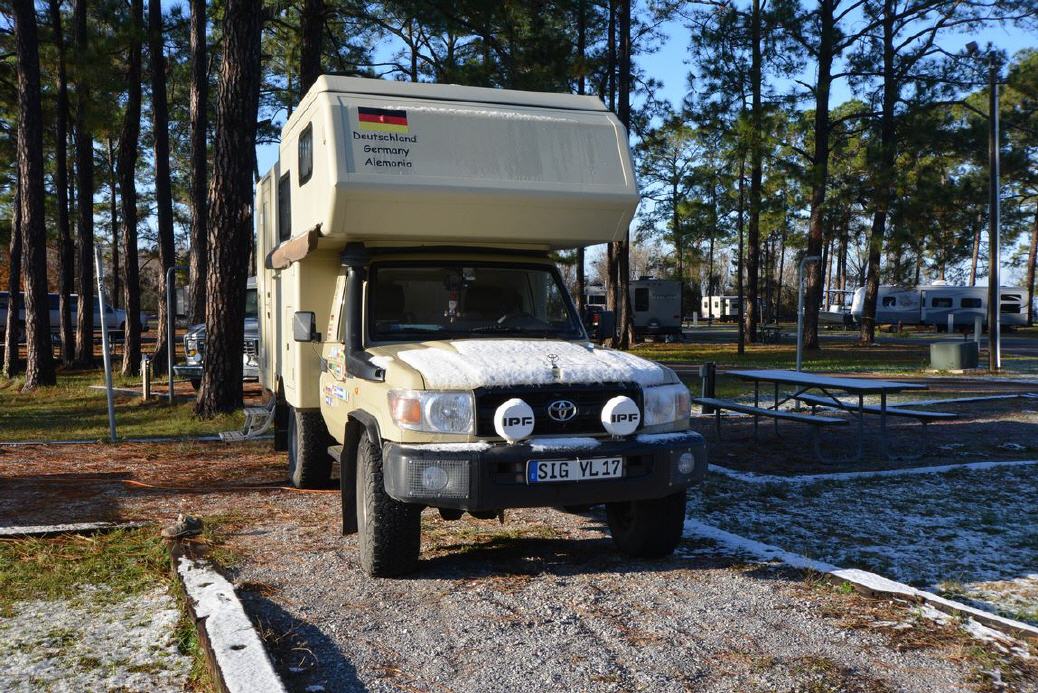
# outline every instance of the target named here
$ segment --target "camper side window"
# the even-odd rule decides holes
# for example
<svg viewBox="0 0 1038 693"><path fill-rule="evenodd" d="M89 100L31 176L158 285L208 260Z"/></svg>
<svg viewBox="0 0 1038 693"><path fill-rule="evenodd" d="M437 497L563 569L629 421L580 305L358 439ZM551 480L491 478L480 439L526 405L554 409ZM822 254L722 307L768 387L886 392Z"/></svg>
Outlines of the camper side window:
<svg viewBox="0 0 1038 693"><path fill-rule="evenodd" d="M634 297L634 310L638 312L645 312L649 310L649 289L646 287L635 288Z"/></svg>
<svg viewBox="0 0 1038 693"><path fill-rule="evenodd" d="M882 307L892 307L896 306L896 297L892 296L882 297Z"/></svg>
<svg viewBox="0 0 1038 693"><path fill-rule="evenodd" d="M971 297L961 298L960 304L962 308L978 308L982 307L982 303L981 299Z"/></svg>
<svg viewBox="0 0 1038 693"><path fill-rule="evenodd" d="M290 173L285 173L280 179L278 185L278 239L282 242L290 239L292 235L291 222L291 204Z"/></svg>
<svg viewBox="0 0 1038 693"><path fill-rule="evenodd" d="M934 297L931 301L931 307L936 308L951 308L953 304L951 297Z"/></svg>
<svg viewBox="0 0 1038 693"><path fill-rule="evenodd" d="M306 184L311 177L313 169L313 130L312 123L307 125L299 137L298 144L298 182L299 186Z"/></svg>

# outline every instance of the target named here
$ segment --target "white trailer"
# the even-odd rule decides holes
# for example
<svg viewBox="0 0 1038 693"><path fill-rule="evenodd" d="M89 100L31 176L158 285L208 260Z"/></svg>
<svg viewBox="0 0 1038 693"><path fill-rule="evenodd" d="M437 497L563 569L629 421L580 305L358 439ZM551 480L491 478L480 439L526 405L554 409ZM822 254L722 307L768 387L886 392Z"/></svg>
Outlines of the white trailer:
<svg viewBox="0 0 1038 693"><path fill-rule="evenodd" d="M940 330L947 329L950 315L954 330L974 328L976 318L980 317L983 329L987 329L988 287L965 287L936 282L932 284L909 287L881 285L877 297L876 325L912 325L933 326ZM1023 288L1000 287L1000 321L1003 327L1017 327L1026 325L1026 292ZM855 291L850 312L859 323L864 312L865 287L860 287Z"/></svg>

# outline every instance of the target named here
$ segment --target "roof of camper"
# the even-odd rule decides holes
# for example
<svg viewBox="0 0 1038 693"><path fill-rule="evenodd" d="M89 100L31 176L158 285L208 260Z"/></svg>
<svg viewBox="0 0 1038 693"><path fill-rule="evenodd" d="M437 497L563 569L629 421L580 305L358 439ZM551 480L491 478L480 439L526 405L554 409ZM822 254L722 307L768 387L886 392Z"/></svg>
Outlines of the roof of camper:
<svg viewBox="0 0 1038 693"><path fill-rule="evenodd" d="M423 99L439 101L450 101L603 112L609 111L597 96L538 92L443 84L404 82L379 79L326 75L322 75L313 84L301 101L296 112L304 111L303 106L321 93L329 93L386 96L407 99Z"/></svg>

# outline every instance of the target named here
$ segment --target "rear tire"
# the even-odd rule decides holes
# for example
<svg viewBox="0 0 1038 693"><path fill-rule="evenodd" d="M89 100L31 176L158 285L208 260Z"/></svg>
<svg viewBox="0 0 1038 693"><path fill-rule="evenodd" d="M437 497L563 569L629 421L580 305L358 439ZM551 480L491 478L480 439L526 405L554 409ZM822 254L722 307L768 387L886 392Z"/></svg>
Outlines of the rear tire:
<svg viewBox="0 0 1038 693"><path fill-rule="evenodd" d="M665 556L672 553L681 539L685 519L686 491L682 491L659 499L610 503L606 505L607 522L615 544L621 552L636 558L648 558Z"/></svg>
<svg viewBox="0 0 1038 693"><path fill-rule="evenodd" d="M417 566L420 548L421 523L419 506L399 502L389 496L385 489L380 448L371 442L367 436L362 436L358 444L356 490L357 520L361 567L366 574L373 577L389 577L412 572Z"/></svg>
<svg viewBox="0 0 1038 693"><path fill-rule="evenodd" d="M288 452L289 480L295 488L310 489L326 487L330 479L332 461L327 450L333 443L320 412L316 410L301 410L289 408Z"/></svg>

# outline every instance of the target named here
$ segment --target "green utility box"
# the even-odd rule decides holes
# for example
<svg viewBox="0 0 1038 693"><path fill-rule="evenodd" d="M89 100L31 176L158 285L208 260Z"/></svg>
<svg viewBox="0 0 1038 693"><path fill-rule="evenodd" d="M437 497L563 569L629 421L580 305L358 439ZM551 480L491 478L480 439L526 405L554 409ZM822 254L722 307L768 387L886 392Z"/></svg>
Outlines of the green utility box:
<svg viewBox="0 0 1038 693"><path fill-rule="evenodd" d="M979 361L979 345L973 341L946 341L931 344L930 354L931 368L935 370L952 371L978 368Z"/></svg>

